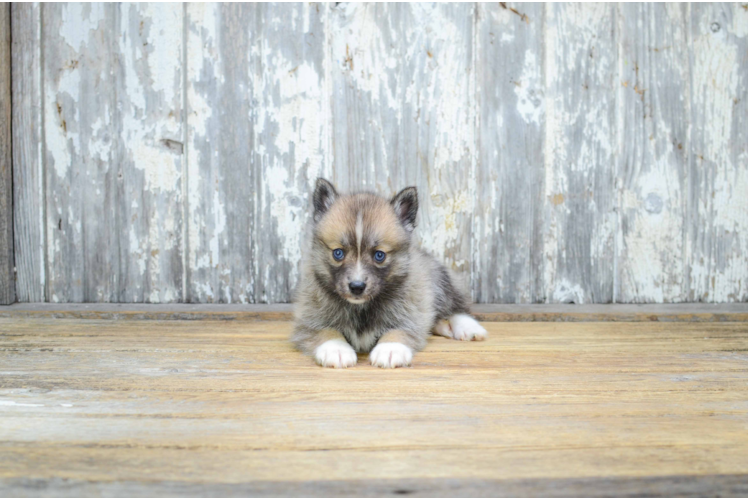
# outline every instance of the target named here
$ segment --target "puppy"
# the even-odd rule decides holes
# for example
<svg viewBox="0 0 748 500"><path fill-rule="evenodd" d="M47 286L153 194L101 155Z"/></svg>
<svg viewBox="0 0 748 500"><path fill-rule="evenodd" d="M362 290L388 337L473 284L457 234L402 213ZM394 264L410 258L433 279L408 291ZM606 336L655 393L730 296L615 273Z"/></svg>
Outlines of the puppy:
<svg viewBox="0 0 748 500"><path fill-rule="evenodd" d="M431 333L459 340L484 340L487 332L469 315L468 298L456 285L452 274L430 255L415 246L412 240L418 206L417 189L409 186L389 200L372 193L339 194L331 183L319 178L312 198L314 210L310 244L302 263L301 280L295 296L295 326L291 341L302 351L311 355L320 366L343 368L357 365L357 352L368 353L372 365L384 368L393 368L410 365L414 352L422 349Z"/></svg>

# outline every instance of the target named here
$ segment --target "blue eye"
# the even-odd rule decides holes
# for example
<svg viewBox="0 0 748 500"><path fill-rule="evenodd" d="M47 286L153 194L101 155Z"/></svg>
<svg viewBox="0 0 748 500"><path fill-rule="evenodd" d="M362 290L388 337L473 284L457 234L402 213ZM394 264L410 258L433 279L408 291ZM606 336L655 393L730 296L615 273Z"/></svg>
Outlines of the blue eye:
<svg viewBox="0 0 748 500"><path fill-rule="evenodd" d="M333 250L333 258L337 261L341 261L344 257L344 251L341 249L337 249Z"/></svg>
<svg viewBox="0 0 748 500"><path fill-rule="evenodd" d="M385 259L386 255L385 252L381 251L376 251L374 254L374 260L379 263L382 263Z"/></svg>

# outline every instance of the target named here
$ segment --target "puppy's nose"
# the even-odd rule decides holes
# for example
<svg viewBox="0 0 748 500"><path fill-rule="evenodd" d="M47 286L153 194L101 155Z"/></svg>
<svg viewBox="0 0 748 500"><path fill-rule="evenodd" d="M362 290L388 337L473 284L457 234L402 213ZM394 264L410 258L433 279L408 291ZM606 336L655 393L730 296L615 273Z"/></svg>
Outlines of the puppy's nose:
<svg viewBox="0 0 748 500"><path fill-rule="evenodd" d="M366 283L361 281L353 281L349 283L349 290L350 288L352 294L355 295L361 295L364 291L366 287Z"/></svg>

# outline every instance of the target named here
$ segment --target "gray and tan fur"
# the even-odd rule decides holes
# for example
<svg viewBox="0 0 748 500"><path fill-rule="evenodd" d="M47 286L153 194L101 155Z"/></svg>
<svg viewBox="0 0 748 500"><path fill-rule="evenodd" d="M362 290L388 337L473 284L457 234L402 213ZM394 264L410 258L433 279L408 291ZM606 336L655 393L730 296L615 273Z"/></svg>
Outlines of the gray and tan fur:
<svg viewBox="0 0 748 500"><path fill-rule="evenodd" d="M295 326L292 338L295 345L322 366L345 367L356 365L357 353L369 353L372 364L382 367L409 366L414 352L423 348L431 333L462 340L482 340L487 333L469 314L469 301L465 292L458 287L451 272L413 243L412 235L415 228L418 205L417 190L413 187L404 189L390 200L369 192L340 195L327 180L318 178L313 196L314 214L308 244L302 262L301 280L295 296Z"/></svg>

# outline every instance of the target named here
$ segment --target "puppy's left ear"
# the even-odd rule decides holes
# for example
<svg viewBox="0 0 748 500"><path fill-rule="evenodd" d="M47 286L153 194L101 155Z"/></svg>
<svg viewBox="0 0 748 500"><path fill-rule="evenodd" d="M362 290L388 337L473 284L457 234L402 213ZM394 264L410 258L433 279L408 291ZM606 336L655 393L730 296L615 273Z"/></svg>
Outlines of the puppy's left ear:
<svg viewBox="0 0 748 500"><path fill-rule="evenodd" d="M322 217L330 208L338 197L338 194L333 185L325 179L320 177L316 181L315 190L313 196L314 214L313 218L315 223L319 221Z"/></svg>
<svg viewBox="0 0 748 500"><path fill-rule="evenodd" d="M418 196L416 187L407 187L392 198L391 203L402 225L408 232L412 232L416 226L416 217L418 209Z"/></svg>

